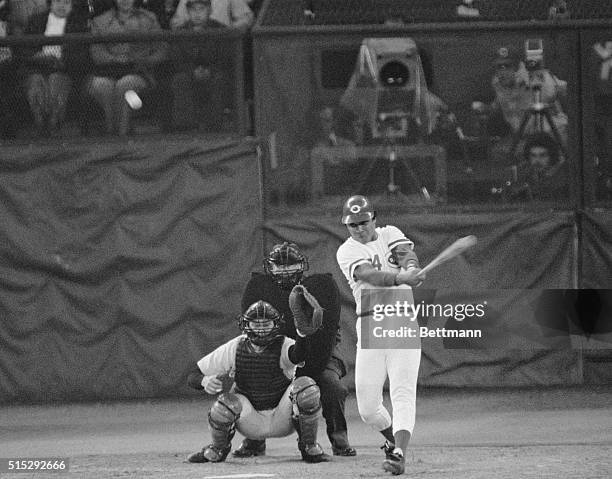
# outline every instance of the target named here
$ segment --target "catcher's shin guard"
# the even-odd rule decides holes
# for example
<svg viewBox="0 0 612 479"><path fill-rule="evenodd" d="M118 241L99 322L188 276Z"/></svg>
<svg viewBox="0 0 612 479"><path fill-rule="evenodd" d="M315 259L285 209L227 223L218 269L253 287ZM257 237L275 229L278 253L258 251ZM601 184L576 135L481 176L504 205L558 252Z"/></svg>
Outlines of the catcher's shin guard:
<svg viewBox="0 0 612 479"><path fill-rule="evenodd" d="M231 440L235 433L235 425L241 413L242 406L237 396L231 393L226 393L220 395L211 408L208 414L209 427L211 432L212 439L212 443L204 447L201 451L188 455L187 461L193 463L220 462L226 461L225 460L231 449Z"/></svg>
<svg viewBox="0 0 612 479"><path fill-rule="evenodd" d="M298 445L304 459L309 462L322 462L318 459L325 457L321 448L316 442L317 438L318 423L321 415L321 405L319 388L314 380L306 376L295 378L291 386L290 396L293 404L294 421L298 434Z"/></svg>
<svg viewBox="0 0 612 479"><path fill-rule="evenodd" d="M229 449L230 444L235 432L235 425L240 416L242 410L242 406L239 399L235 394L230 393L226 393L220 395L212 406L209 412L208 417L212 440L212 445L221 450Z"/></svg>

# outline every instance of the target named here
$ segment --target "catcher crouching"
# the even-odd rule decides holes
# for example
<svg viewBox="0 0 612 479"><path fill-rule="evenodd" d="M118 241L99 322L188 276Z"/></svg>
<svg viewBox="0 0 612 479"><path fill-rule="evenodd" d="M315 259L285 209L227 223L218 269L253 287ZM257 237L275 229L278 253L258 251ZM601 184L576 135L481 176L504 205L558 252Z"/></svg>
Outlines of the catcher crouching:
<svg viewBox="0 0 612 479"><path fill-rule="evenodd" d="M281 316L275 308L268 303L260 300L252 304L239 317L239 325L243 334L222 345L197 362L198 369L190 374L188 379L190 386L214 394L221 392L223 387L223 377L234 375L235 385L232 391L220 394L208 412L208 419L212 442L201 450L188 456L188 462L223 462L231 450L231 442L236 430L246 437L257 439L288 436L295 430L298 434L298 447L305 462L314 463L324 462L330 459L317 442L317 432L321 409L320 391L314 380L304 375L294 379L296 367L304 361L309 346L307 337L318 329L317 317L295 319L298 338L294 340L280 334Z"/></svg>

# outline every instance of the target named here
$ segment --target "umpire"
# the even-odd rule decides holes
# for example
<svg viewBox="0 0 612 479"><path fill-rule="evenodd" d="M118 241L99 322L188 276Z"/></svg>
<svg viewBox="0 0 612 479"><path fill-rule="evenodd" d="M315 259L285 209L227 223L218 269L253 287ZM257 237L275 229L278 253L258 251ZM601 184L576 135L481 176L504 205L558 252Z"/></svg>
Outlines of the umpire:
<svg viewBox="0 0 612 479"><path fill-rule="evenodd" d="M254 272L245 289L242 299L242 310L259 300L264 300L276 308L284 317L281 327L281 333L291 338L296 339L293 311L299 311L300 305L295 296L307 297L322 307L324 312L322 326L311 338L309 351L303 367L297 368L296 377L307 376L313 378L320 388L323 413L327 426L327 433L335 456L356 456L356 450L349 445L345 415L345 400L348 392L341 380L346 374L346 369L338 349L340 338L340 312L339 289L330 273L304 276L304 272L308 269L308 260L296 244L285 242L274 246L264 261L264 273ZM265 440L256 440L245 438L240 448L232 453L237 457L247 457L264 455L266 447ZM296 295L297 290L305 289L305 295Z"/></svg>

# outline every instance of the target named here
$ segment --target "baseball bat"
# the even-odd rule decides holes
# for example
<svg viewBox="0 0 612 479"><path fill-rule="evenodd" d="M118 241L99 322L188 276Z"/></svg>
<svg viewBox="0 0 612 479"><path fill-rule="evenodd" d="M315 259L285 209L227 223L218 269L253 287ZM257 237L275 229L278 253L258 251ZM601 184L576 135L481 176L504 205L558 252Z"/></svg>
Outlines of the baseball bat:
<svg viewBox="0 0 612 479"><path fill-rule="evenodd" d="M420 271L419 275L425 274L443 263L448 261L461 254L473 246L477 243L477 239L475 235L470 235L458 239L445 249Z"/></svg>

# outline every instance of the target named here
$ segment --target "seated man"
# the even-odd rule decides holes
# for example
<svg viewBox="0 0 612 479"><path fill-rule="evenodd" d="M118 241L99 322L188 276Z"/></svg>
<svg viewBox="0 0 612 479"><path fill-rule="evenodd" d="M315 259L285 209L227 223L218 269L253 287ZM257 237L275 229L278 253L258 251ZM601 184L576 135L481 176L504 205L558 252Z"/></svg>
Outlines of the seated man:
<svg viewBox="0 0 612 479"><path fill-rule="evenodd" d="M523 154L523 162L518 169L518 180L512 189L510 194L511 198L516 200L543 201L557 201L569 198L568 191L568 180L567 163L559 154L559 148L554 139L546 133L537 133L526 138Z"/></svg>
<svg viewBox="0 0 612 479"><path fill-rule="evenodd" d="M325 188L325 166L355 165L357 158L357 150L355 141L342 135L338 127L337 110L330 106L325 106L318 111L317 137L310 152L311 186L311 193L313 198L317 198L323 196Z"/></svg>
<svg viewBox="0 0 612 479"><path fill-rule="evenodd" d="M173 99L172 114L172 124L175 129L189 129L198 127L201 121L207 129L219 129L222 125L223 111L231 106L231 98L227 98L231 86L228 73L231 69L231 59L224 57L216 39L199 39L186 42L172 42L172 58L175 72L171 81L171 87ZM182 31L202 32L212 28L227 28L223 24L210 18L211 8L211 0L188 0L186 4L189 21L174 30ZM200 112L206 112L205 116L199 115Z"/></svg>
<svg viewBox="0 0 612 479"><path fill-rule="evenodd" d="M247 0L211 0L211 18L227 26L237 28L248 28L254 23L254 13L250 8ZM170 21L170 25L171 29L175 29L189 21L189 17L186 6L188 0L180 0L173 16Z"/></svg>
<svg viewBox="0 0 612 479"><path fill-rule="evenodd" d="M83 68L86 64L87 56L86 50L77 44L68 44L64 45L44 45L39 48L25 48L20 53L22 57L21 75L23 75L26 95L38 133L44 135L55 132L63 122L69 97L74 79L78 82L83 75ZM26 34L51 36L88 31L84 18L78 16L73 7L73 0L50 0L50 11L30 16L25 32Z"/></svg>
<svg viewBox="0 0 612 479"><path fill-rule="evenodd" d="M132 105L125 100L125 94L130 91L138 95L156 85L154 71L167 57L167 44L149 41L145 43L132 42L128 43L114 43L92 44L90 48L91 57L95 65L93 73L87 81L86 92L94 98L104 111L106 133L116 132L122 137L128 133ZM135 0L115 0L115 7L95 17L91 25L91 35L100 35L157 31L161 29L155 14L147 10L135 7Z"/></svg>
<svg viewBox="0 0 612 479"><path fill-rule="evenodd" d="M564 145L567 144L567 131L568 119L561 106L560 99L566 96L567 90L567 82L561 80L544 67L528 72L524 62L520 60L518 53L509 47L502 47L498 49L494 65L496 69L491 82L495 97L488 107L481 101L474 102L473 107L476 111L486 111L489 115L489 132L496 136L506 136L508 132L512 135L520 132L521 124L537 99L535 94L539 94L539 100L549 107L552 121L558 132ZM537 132L538 127L532 117L521 134L531 134ZM545 131L551 132L551 126L545 119L543 127Z"/></svg>
<svg viewBox="0 0 612 479"><path fill-rule="evenodd" d="M233 375L235 380L234 390L220 395L210 409L208 418L212 439L211 444L188 457L188 462L224 462L231 449L231 441L236 430L246 437L260 440L270 437L284 437L290 435L295 429L298 433L298 447L305 462L312 463L324 462L330 460L316 440L321 410L320 390L314 380L307 376L294 377L296 366L304 361L309 347L307 336L315 332L296 320L296 328L301 333L295 341L279 333L282 317L276 309L267 302L259 300L248 307L239 318L239 326L243 334L229 341L198 361L196 370L188 376L189 385L213 395L222 392L222 376Z"/></svg>

